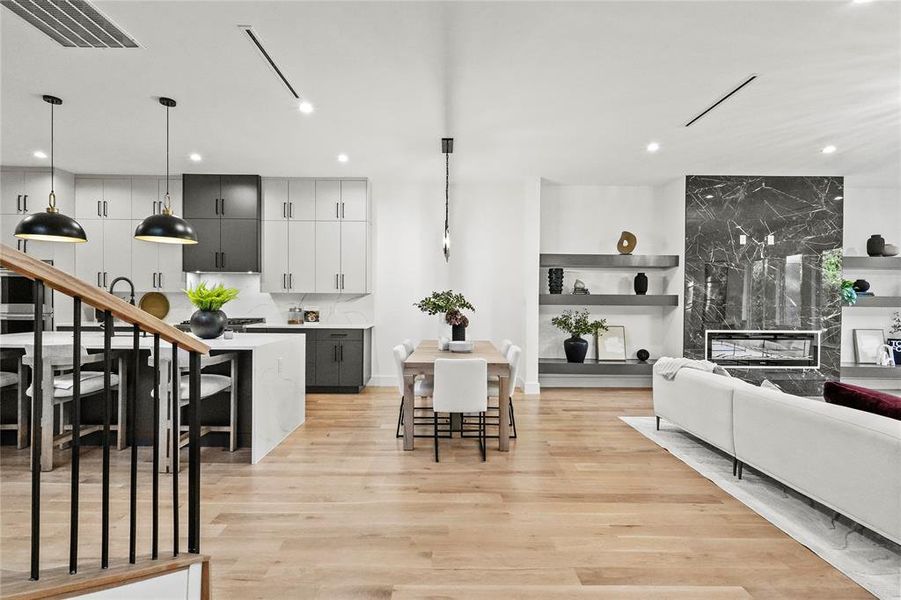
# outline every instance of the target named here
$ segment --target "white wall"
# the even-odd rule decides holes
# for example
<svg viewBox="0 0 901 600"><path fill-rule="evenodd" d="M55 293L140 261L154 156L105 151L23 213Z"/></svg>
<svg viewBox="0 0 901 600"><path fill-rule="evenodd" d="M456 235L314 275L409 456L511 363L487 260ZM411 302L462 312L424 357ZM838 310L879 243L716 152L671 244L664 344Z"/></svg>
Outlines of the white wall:
<svg viewBox="0 0 901 600"><path fill-rule="evenodd" d="M845 256L866 256L866 241L873 233L881 234L887 242L901 245L901 190L894 188L869 188L856 185L853 176L845 179L844 200L844 226L843 243ZM901 309L895 308L873 308L847 307L843 308L841 362L854 362L853 329L883 329L887 332L891 315ZM901 296L901 278L896 271L853 271L845 269L844 275L846 279L865 279L871 283L871 289L876 295L891 296Z"/></svg>
<svg viewBox="0 0 901 600"><path fill-rule="evenodd" d="M617 253L616 245L622 231L627 230L637 235L636 254L684 254L684 178L663 186L596 186L543 184L541 194L541 233L540 252L545 253ZM637 349L646 348L654 358L664 355L682 355L682 311L681 302L683 270L681 266L676 269L646 269L650 294L680 294L680 307L626 307L604 306L589 307L593 316L606 319L609 325L623 325L626 329L626 358L634 358ZM622 269L596 270L566 268L564 281L565 291L570 291L576 278L581 279L592 293L632 294L635 271ZM562 342L568 336L550 325L550 319L567 307L543 306L540 310L539 351L541 357L564 357ZM618 385L625 382L612 378L593 380L593 384ZM547 268L541 270L541 293L547 290ZM591 344L589 358L595 354Z"/></svg>

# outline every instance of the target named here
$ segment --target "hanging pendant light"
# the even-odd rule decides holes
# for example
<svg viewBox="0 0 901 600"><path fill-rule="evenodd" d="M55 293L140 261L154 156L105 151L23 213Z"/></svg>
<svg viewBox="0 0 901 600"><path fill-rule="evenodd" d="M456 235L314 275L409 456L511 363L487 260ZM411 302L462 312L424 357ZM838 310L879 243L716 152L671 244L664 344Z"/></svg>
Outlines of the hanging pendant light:
<svg viewBox="0 0 901 600"><path fill-rule="evenodd" d="M87 241L86 233L80 224L74 219L59 212L56 205L55 184L54 137L54 107L62 104L62 99L49 95L44 95L43 100L51 105L51 185L46 212L29 215L22 219L17 225L14 235L19 239L55 242L82 243Z"/></svg>
<svg viewBox="0 0 901 600"><path fill-rule="evenodd" d="M441 143L442 151L445 155L446 163L445 194L445 217L443 241L443 252L446 262L449 262L450 248L449 221L449 154L453 152L453 138L442 138Z"/></svg>
<svg viewBox="0 0 901 600"><path fill-rule="evenodd" d="M163 201L162 213L149 216L142 221L135 230L134 238L140 240L149 242L175 244L198 244L198 239L195 231L185 220L173 214L171 206L171 198L169 192L169 109L176 106L176 101L170 98L162 97L158 99L160 104L166 107L166 191Z"/></svg>

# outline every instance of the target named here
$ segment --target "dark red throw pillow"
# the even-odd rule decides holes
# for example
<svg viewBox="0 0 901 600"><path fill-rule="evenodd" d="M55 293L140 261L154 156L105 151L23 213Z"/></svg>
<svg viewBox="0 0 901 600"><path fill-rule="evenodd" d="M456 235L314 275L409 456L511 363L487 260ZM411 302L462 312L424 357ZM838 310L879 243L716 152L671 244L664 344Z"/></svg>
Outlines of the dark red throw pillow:
<svg viewBox="0 0 901 600"><path fill-rule="evenodd" d="M844 383L830 381L824 384L824 398L827 403L840 405L892 418L901 421L901 397L882 392Z"/></svg>

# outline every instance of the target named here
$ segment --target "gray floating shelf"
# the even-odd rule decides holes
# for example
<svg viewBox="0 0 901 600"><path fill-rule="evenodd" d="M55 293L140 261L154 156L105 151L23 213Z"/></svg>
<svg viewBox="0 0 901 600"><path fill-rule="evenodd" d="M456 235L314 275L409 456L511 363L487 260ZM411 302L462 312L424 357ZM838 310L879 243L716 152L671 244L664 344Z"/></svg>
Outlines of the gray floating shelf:
<svg viewBox="0 0 901 600"><path fill-rule="evenodd" d="M847 271L849 269L872 270L901 270L901 257L880 257L858 256L845 256L843 259L843 269Z"/></svg>
<svg viewBox="0 0 901 600"><path fill-rule="evenodd" d="M897 379L901 380L901 366L891 367L886 367L873 364L866 364L846 363L841 365L841 376L844 378L867 379Z"/></svg>
<svg viewBox="0 0 901 600"><path fill-rule="evenodd" d="M850 306L846 306L846 308L864 307L867 308L901 308L901 296L862 296L857 299L855 304Z"/></svg>
<svg viewBox="0 0 901 600"><path fill-rule="evenodd" d="M634 359L623 361L600 361L588 358L584 363L568 363L564 358L539 358L539 374L574 375L633 375L652 376L653 359L643 362Z"/></svg>
<svg viewBox="0 0 901 600"><path fill-rule="evenodd" d="M640 295L618 294L589 294L585 295L567 294L540 294L539 299L539 305L566 305L583 306L596 305L619 306L669 306L674 307L679 305L679 295Z"/></svg>
<svg viewBox="0 0 901 600"><path fill-rule="evenodd" d="M655 268L672 268L679 265L679 255L631 255L609 254L561 254L549 253L540 255L540 267L549 267L592 268L626 268L631 269L644 268L648 269Z"/></svg>

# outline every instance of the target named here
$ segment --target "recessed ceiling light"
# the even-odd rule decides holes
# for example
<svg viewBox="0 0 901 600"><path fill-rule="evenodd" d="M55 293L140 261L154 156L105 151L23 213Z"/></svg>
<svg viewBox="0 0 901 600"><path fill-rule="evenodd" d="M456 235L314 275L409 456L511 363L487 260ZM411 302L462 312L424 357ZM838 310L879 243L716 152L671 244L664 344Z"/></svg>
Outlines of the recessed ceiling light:
<svg viewBox="0 0 901 600"><path fill-rule="evenodd" d="M202 160L202 156L200 154L196 153L191 153L189 156L190 160L195 161L193 162L198 162Z"/></svg>
<svg viewBox="0 0 901 600"><path fill-rule="evenodd" d="M47 158L47 154L42 151L38 150L33 153L34 158L35 157L41 159L45 159Z"/></svg>
<svg viewBox="0 0 901 600"><path fill-rule="evenodd" d="M834 200L842 200L843 198L843 196L839 195L834 197Z"/></svg>
<svg viewBox="0 0 901 600"><path fill-rule="evenodd" d="M853 0L853 3L856 4L863 4L871 2L873 0Z"/></svg>
<svg viewBox="0 0 901 600"><path fill-rule="evenodd" d="M652 153L657 152L660 148L660 144L656 142L652 142L647 145L646 149L647 151Z"/></svg>
<svg viewBox="0 0 901 600"><path fill-rule="evenodd" d="M823 148L821 152L824 154L830 154L835 153L837 149L836 146L832 145L828 145Z"/></svg>
<svg viewBox="0 0 901 600"><path fill-rule="evenodd" d="M712 199L715 197L711 194L709 194L704 197L707 199Z"/></svg>
<svg viewBox="0 0 901 600"><path fill-rule="evenodd" d="M346 163L350 160L347 154L342 153L337 156L337 158L338 162L342 163Z"/></svg>
<svg viewBox="0 0 901 600"><path fill-rule="evenodd" d="M302 100L299 102L298 109L302 114L311 114L314 110L313 104L306 100Z"/></svg>

